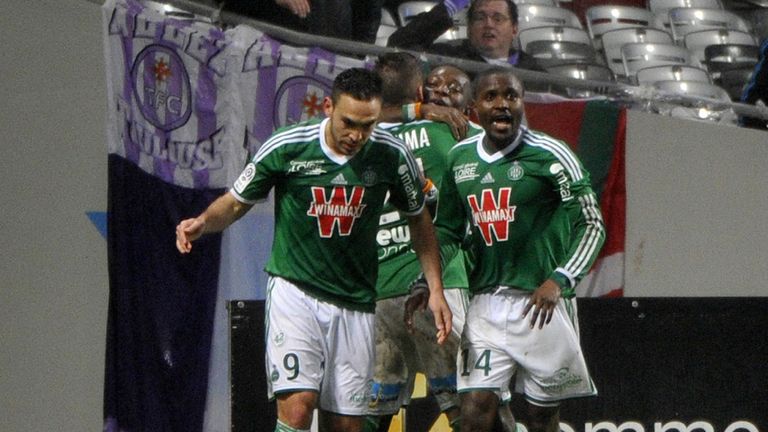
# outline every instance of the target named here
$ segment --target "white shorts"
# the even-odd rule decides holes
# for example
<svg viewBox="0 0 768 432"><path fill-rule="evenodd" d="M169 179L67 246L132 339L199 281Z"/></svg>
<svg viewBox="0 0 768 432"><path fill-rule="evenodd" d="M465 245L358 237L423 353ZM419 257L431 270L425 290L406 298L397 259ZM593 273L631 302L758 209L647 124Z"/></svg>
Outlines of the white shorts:
<svg viewBox="0 0 768 432"><path fill-rule="evenodd" d="M452 313L452 332L456 334L457 337L460 337L465 323L466 315L470 303L469 296L469 291L466 289L444 289L444 295Z"/></svg>
<svg viewBox="0 0 768 432"><path fill-rule="evenodd" d="M374 314L350 310L318 299L307 294L292 283L280 277L270 277L267 290L266 311L267 318L265 363L269 385L268 394L271 400L278 393L302 391L315 391L319 393L319 409L345 415L367 415L374 360Z"/></svg>
<svg viewBox="0 0 768 432"><path fill-rule="evenodd" d="M534 329L530 328L531 311L524 319L522 314L530 295L520 291L507 289L493 294L479 294L472 299L463 333L457 365L458 392L477 390L493 390L503 402L512 398L509 389L510 380L516 373L515 391L523 394L529 402L542 406L555 406L562 400L576 397L597 395L597 391L588 372L579 341L576 302L572 299L561 299L554 312L551 322L539 330L538 323Z"/></svg>
<svg viewBox="0 0 768 432"><path fill-rule="evenodd" d="M407 295L377 301L376 314L376 362L373 388L371 394L371 413L377 415L395 414L401 407L409 404L413 390L415 376L418 371L426 376L429 389L435 396L442 411L458 405L458 396L456 392L456 357L458 349L459 333L454 332L442 346L436 343L436 331L433 315L429 310L414 313L414 335L408 332L403 320ZM453 327L462 327L468 300L468 291L463 289L448 289L443 291L453 314Z"/></svg>

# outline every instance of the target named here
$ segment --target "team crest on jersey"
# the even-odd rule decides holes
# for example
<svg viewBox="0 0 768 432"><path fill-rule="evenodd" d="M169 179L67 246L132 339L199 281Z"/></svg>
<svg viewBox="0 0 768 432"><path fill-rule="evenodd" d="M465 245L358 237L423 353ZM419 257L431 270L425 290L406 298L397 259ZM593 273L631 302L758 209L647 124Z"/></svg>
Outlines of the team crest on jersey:
<svg viewBox="0 0 768 432"><path fill-rule="evenodd" d="M525 173L522 167L519 162L515 161L512 165L507 172L507 175L510 180L515 181L519 180L523 177Z"/></svg>
<svg viewBox="0 0 768 432"><path fill-rule="evenodd" d="M370 187L374 186L377 181L377 176L376 171L371 168L372 167L367 167L363 172L361 178L365 186Z"/></svg>
<svg viewBox="0 0 768 432"><path fill-rule="evenodd" d="M174 130L186 124L191 115L192 109L189 76L182 60L174 50L160 45L154 44L146 47L135 58L131 73L134 90L134 95L141 113L146 120L155 127L166 132Z"/></svg>
<svg viewBox="0 0 768 432"><path fill-rule="evenodd" d="M313 201L306 215L316 217L320 236L324 238L331 238L337 230L340 236L350 236L355 220L361 216L366 205L362 204L365 188L357 186L348 189L342 186L335 186L330 191L330 196L326 196L326 189L322 187L311 187Z"/></svg>
<svg viewBox="0 0 768 432"><path fill-rule="evenodd" d="M491 246L494 241L504 241L508 240L509 232L509 223L515 221L515 214L516 206L511 206L510 201L512 188L507 187L498 189L498 196L494 196L494 189L482 189L479 201L477 195L470 195L466 197L472 212L473 225L477 226L487 246Z"/></svg>
<svg viewBox="0 0 768 432"><path fill-rule="evenodd" d="M279 332L275 335L274 340L276 346L281 346L284 344L285 340L285 335L283 332Z"/></svg>

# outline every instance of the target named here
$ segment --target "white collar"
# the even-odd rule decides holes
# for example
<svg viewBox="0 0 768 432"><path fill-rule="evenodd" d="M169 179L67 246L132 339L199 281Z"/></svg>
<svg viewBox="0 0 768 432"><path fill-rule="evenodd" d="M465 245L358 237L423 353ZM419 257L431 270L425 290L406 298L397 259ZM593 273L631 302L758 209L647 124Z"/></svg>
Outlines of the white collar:
<svg viewBox="0 0 768 432"><path fill-rule="evenodd" d="M320 124L319 133L319 138L320 146L322 150L329 159L339 165L343 165L349 161L353 156L347 155L341 155L332 150L326 141L325 136L326 127L327 128L331 127L329 118L325 118Z"/></svg>
<svg viewBox="0 0 768 432"><path fill-rule="evenodd" d="M520 125L517 135L512 142L505 147L493 153L488 153L483 145L487 133L484 132L477 141L476 148L479 156L484 162L491 163L497 161L515 150L521 143L523 134L527 129L524 125Z"/></svg>

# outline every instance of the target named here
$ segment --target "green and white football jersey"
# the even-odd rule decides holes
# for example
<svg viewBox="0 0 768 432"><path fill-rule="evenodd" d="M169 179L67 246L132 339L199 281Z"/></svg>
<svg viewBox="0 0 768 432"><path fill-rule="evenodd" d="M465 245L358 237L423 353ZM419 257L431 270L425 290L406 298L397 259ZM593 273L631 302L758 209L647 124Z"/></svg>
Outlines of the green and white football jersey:
<svg viewBox="0 0 768 432"><path fill-rule="evenodd" d="M405 214L414 215L423 211L424 200L416 162L403 143L384 130L376 128L367 143L352 157L338 155L332 152L325 141L324 133L328 119L311 121L277 131L262 146L230 190L239 201L251 204L266 198L271 188L275 189L275 232L271 255L265 269L269 273L292 281L314 296L352 309L374 311L377 272L376 234L385 197L389 195L389 202Z"/></svg>
<svg viewBox="0 0 768 432"><path fill-rule="evenodd" d="M563 297L573 297L575 285L590 268L603 244L605 231L596 196L592 189L588 174L567 145L542 133L521 127L521 132L514 143L500 152L489 154L482 146L485 132L460 142L449 153L449 174L443 182L437 225L441 246L455 247L463 238L465 220L472 226L471 247L475 262L469 281L471 292L476 293L503 286L533 291L549 277L561 284ZM457 196L459 200L446 200L445 195Z"/></svg>
<svg viewBox="0 0 768 432"><path fill-rule="evenodd" d="M377 283L378 300L407 294L409 285L417 278L421 271L420 263L412 248L409 227L406 220L395 207L387 203L382 214L377 239L379 250L379 277ZM439 192L441 187L442 179L446 172L448 152L457 143L447 124L424 120L405 123L382 123L378 125L404 141L412 152L424 176L432 180ZM443 268L443 287L448 288L467 288L467 279L463 254L456 254ZM483 131L475 124L469 131L470 136ZM438 207L442 197L438 192Z"/></svg>

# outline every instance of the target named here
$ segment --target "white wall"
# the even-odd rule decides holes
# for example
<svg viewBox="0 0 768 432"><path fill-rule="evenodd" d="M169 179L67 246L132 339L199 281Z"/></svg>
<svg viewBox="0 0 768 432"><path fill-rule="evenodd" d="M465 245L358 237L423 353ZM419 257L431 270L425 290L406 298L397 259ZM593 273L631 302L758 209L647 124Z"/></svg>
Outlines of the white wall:
<svg viewBox="0 0 768 432"><path fill-rule="evenodd" d="M629 113L626 153L627 217L625 284L625 296L767 296L765 273L768 261L768 179L765 174L768 163L768 132L674 119L635 111Z"/></svg>
<svg viewBox="0 0 768 432"><path fill-rule="evenodd" d="M0 267L0 323L3 332L0 349L0 431L94 431L102 428L103 364L108 292L106 245L84 212L106 210L106 147L104 143L104 112L106 108L100 6L84 0L1 0L0 9L0 145L3 151L0 161L0 232L2 236ZM759 132L672 119L632 111L629 117L627 148L627 182L628 198L626 296L766 295L763 288L768 239L765 219L768 212L764 167L768 166L768 135Z"/></svg>
<svg viewBox="0 0 768 432"><path fill-rule="evenodd" d="M82 0L1 0L0 5L0 156L0 232L2 236L0 267L0 412L0 431L97 431L102 429L102 402L105 336L108 292L106 243L86 217L85 211L106 211L106 147L104 143L104 113L106 106L99 6Z"/></svg>

